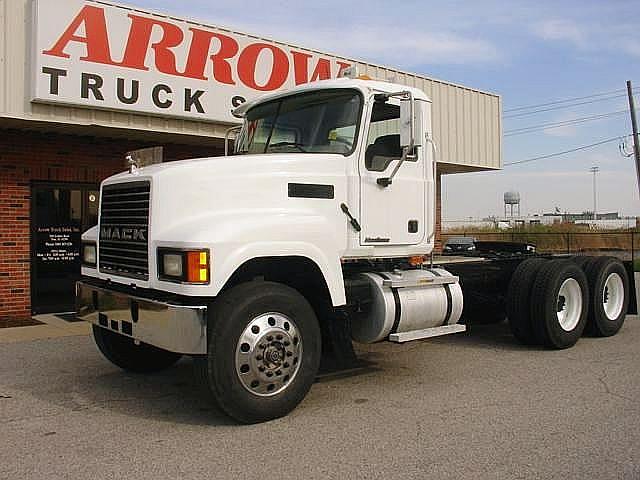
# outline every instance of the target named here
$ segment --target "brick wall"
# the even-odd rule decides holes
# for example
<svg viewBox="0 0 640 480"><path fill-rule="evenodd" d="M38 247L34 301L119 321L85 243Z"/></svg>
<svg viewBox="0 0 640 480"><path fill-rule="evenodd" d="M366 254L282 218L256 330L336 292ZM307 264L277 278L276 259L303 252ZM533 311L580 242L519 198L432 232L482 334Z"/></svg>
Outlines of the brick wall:
<svg viewBox="0 0 640 480"><path fill-rule="evenodd" d="M31 182L38 181L98 183L105 178L125 168L124 154L128 151L153 145L119 139L98 138L0 129L0 327L4 326L30 323L31 313L30 284L30 212ZM211 148L174 144L165 146L165 156L167 160L174 160L197 157L218 155L222 153Z"/></svg>

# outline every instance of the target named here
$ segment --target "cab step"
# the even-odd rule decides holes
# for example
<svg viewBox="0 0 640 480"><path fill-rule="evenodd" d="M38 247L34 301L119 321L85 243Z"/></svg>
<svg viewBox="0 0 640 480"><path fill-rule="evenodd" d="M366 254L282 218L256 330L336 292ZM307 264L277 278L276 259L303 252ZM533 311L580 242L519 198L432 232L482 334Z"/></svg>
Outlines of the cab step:
<svg viewBox="0 0 640 480"><path fill-rule="evenodd" d="M466 325L460 324L454 324L452 325L448 325L424 329L391 334L388 338L390 342L403 343L410 341L434 337L457 333L466 332Z"/></svg>

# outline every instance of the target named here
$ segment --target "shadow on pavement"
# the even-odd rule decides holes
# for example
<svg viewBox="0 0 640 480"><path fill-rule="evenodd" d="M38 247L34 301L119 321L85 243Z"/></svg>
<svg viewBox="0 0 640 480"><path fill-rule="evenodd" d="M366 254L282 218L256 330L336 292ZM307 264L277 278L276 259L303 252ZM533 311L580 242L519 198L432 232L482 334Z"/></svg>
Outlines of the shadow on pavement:
<svg viewBox="0 0 640 480"><path fill-rule="evenodd" d="M61 383L67 387L64 391L57 388L49 388L40 381L18 387L25 393L47 403L75 412L85 411L88 416L94 414L98 415L104 410L114 414L178 424L204 426L236 426L240 425L218 408L211 394L196 381L193 370L192 360L186 357L169 369L155 374L135 374L123 371L107 363L96 353L89 364L75 363L70 372L68 363L63 374L73 377ZM357 366L351 369L324 371L317 377L316 383L334 382L374 372L378 370L373 362L364 360ZM61 372L56 372L56 361L50 371L45 366L40 370L39 375L59 377Z"/></svg>
<svg viewBox="0 0 640 480"><path fill-rule="evenodd" d="M103 410L122 415L177 424L205 426L229 426L238 425L218 408L210 394L199 385L194 376L192 360L186 357L172 367L161 373L142 375L125 372L108 363L99 354L84 350L78 353L77 358L69 358L69 352L52 351L48 361L43 357L35 366L37 373L26 382L14 387L29 395L51 404L73 411L86 411L88 415L99 414ZM348 382L351 378L370 374L383 376L389 362L393 363L394 376L402 366L393 361L393 354L401 354L415 348L429 348L416 343L404 345L394 345L387 343L357 347L360 363L353 368L322 371L316 380L316 384ZM467 333L443 337L426 341L470 350L488 349L513 351L534 350L540 348L521 346L513 337L506 322L492 325L471 325ZM47 379L66 377L49 385ZM57 361L64 356L65 362Z"/></svg>
<svg viewBox="0 0 640 480"><path fill-rule="evenodd" d="M66 391L52 390L36 385L28 393L46 402L58 405L74 411L87 411L90 416L94 410L97 415L102 409L116 414L180 424L220 426L237 424L219 409L210 395L196 383L191 359L187 358L161 373L140 375L128 373L106 364L100 359L93 365L79 366L83 369L74 370L72 382L63 382L72 389Z"/></svg>
<svg viewBox="0 0 640 480"><path fill-rule="evenodd" d="M467 346L470 348L480 348L499 349L511 351L541 350L543 347L521 345L516 339L511 332L507 320L496 324L482 325L477 324L473 325L468 325L465 333L440 338L438 341L445 342L452 342L459 346Z"/></svg>

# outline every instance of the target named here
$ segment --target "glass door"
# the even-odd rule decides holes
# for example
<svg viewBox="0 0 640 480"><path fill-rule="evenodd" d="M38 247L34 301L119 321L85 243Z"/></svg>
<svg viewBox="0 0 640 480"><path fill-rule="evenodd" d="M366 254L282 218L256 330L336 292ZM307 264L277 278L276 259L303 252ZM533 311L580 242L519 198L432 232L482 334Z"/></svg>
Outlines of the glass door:
<svg viewBox="0 0 640 480"><path fill-rule="evenodd" d="M99 199L99 191L95 186L72 184L36 184L32 187L31 242L31 294L32 310L34 314L73 311L75 307L75 283L80 277L81 233L97 223Z"/></svg>

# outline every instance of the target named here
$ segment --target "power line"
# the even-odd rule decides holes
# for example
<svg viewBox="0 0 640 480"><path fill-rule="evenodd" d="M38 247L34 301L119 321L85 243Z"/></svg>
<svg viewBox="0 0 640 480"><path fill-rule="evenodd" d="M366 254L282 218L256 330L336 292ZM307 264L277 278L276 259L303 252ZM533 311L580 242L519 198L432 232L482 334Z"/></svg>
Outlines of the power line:
<svg viewBox="0 0 640 480"><path fill-rule="evenodd" d="M596 115L567 120L559 122L553 122L541 124L505 131L505 136L515 135L523 133L528 133L529 131L544 130L550 128L556 128L584 123L595 120L628 113L628 109Z"/></svg>
<svg viewBox="0 0 640 480"><path fill-rule="evenodd" d="M616 95L600 98L589 100L582 102L573 103L565 105L557 105L549 108L539 109L527 112L522 112L509 115L503 115L503 119L515 118L532 115L545 112L568 108L584 105L621 98L627 96L625 93L620 95Z"/></svg>
<svg viewBox="0 0 640 480"><path fill-rule="evenodd" d="M618 141L622 138L626 138L633 135L625 135L602 140L595 143L574 148L574 149L567 150L550 154L535 157L523 160L507 163L504 164L505 167L527 163L550 158L588 149L601 145L615 141Z"/></svg>
<svg viewBox="0 0 640 480"><path fill-rule="evenodd" d="M625 92L624 88L619 90L617 90L606 92L598 93L590 95L570 98L543 103L531 105L517 107L504 110L504 113L533 109L554 105L593 98L597 97L606 96L614 94L619 94Z"/></svg>
<svg viewBox="0 0 640 480"><path fill-rule="evenodd" d="M506 131L504 132L504 136L506 137L525 134L543 130L577 125L597 120L628 113L628 109L602 114L583 117L557 122L553 122L529 126Z"/></svg>

